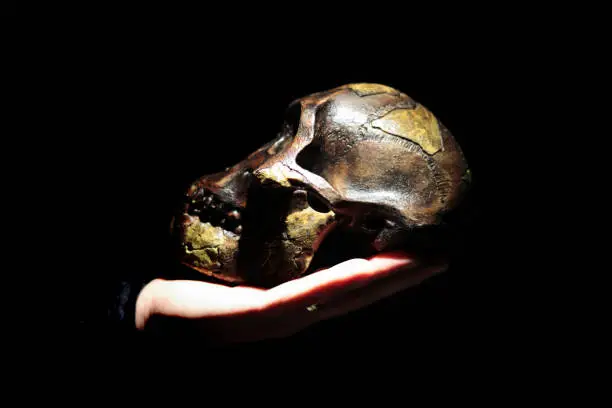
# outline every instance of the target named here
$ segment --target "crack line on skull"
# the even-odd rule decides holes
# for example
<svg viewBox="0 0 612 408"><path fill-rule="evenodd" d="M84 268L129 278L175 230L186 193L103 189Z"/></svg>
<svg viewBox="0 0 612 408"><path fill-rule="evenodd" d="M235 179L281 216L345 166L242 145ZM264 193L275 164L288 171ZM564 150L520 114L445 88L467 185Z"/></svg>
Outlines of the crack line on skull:
<svg viewBox="0 0 612 408"><path fill-rule="evenodd" d="M411 108L395 107L374 119L368 122L367 125L374 129L380 130L381 131L392 136L404 139L413 143L419 147L424 153L431 157L442 150L442 133L440 130L440 148L434 152L430 154L425 149L420 143L405 136L400 135L384 129L379 126L373 125L373 122L377 120L382 120L386 116L396 111L403 110L409 110L414 111L417 106L415 108ZM439 125L438 119L434 117L434 121Z"/></svg>
<svg viewBox="0 0 612 408"><path fill-rule="evenodd" d="M352 89L351 90L351 91L360 97L363 98L371 96L381 95L386 94L395 96L399 96L399 93L395 94L396 93L382 92L378 92L366 94L361 94L358 92Z"/></svg>

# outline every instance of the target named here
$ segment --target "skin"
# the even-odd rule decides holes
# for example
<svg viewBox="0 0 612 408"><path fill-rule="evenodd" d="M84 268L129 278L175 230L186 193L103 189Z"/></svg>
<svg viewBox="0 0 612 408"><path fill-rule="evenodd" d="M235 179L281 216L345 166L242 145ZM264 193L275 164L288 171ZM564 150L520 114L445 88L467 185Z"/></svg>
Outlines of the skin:
<svg viewBox="0 0 612 408"><path fill-rule="evenodd" d="M423 264L414 257L398 252L377 255L368 259L352 259L304 277L284 283L270 289L262 289L245 286L230 287L222 285L198 281L176 280L172 281L157 279L149 283L140 293L136 306L136 327L144 331L156 320L168 321L193 331L204 333L212 343L229 344L287 337L300 331L320 321L336 317L362 308L405 289L414 286L446 269L445 262ZM314 310L312 304L318 305Z"/></svg>

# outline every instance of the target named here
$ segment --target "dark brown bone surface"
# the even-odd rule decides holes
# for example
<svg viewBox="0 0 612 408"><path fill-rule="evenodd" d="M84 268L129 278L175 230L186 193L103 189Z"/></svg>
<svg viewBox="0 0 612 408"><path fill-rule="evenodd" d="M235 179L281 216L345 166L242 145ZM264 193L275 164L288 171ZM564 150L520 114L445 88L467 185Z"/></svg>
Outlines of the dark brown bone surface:
<svg viewBox="0 0 612 408"><path fill-rule="evenodd" d="M179 243L179 255L182 263L204 274L227 282L270 286L304 275L323 240L334 230L350 232L364 240L376 251L401 247L425 227L440 225L443 216L460 202L469 179L469 171L460 148L450 133L431 112L405 94L384 85L362 83L347 85L296 100L287 109L286 119L278 136L241 162L223 172L204 176L192 184L182 213L175 218L173 229Z"/></svg>

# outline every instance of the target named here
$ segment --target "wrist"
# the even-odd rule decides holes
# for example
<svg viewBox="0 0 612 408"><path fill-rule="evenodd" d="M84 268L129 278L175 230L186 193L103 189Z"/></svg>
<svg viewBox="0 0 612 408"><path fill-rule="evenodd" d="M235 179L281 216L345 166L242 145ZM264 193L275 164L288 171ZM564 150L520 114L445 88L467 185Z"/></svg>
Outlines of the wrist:
<svg viewBox="0 0 612 408"><path fill-rule="evenodd" d="M147 322L152 315L156 313L156 304L157 294L159 291L159 287L165 282L161 279L154 279L143 287L136 301L135 312L135 322L137 330L143 330L145 327Z"/></svg>

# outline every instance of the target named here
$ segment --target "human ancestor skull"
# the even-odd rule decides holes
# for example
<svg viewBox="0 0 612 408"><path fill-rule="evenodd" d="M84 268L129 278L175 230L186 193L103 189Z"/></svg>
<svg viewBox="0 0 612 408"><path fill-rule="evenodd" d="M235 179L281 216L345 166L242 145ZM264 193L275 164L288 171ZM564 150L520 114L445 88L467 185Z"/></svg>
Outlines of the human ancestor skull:
<svg viewBox="0 0 612 408"><path fill-rule="evenodd" d="M192 184L186 194L185 203L173 221L173 234L177 239L180 261L195 270L228 283L269 287L308 274L313 258L326 238L336 230L358 236L373 252L403 247L419 231L441 225L443 217L460 203L469 182L469 169L459 146L451 134L429 110L400 91L380 84L359 83L345 85L296 100L289 105L284 123L277 137L226 171L203 176Z"/></svg>

